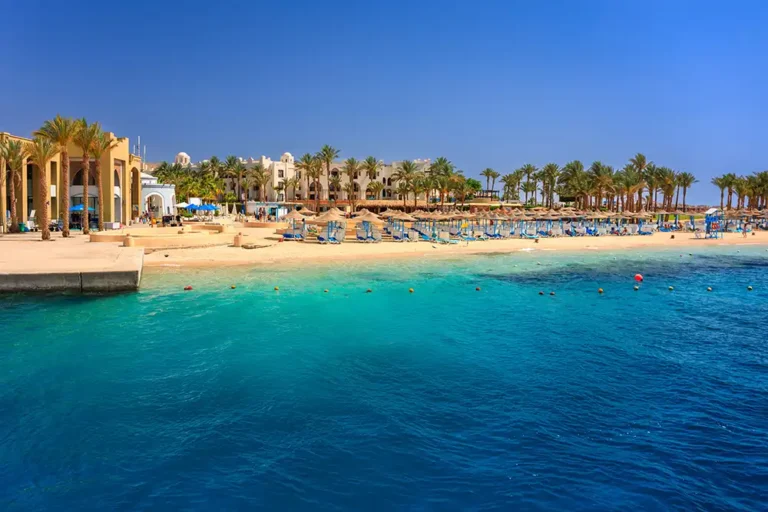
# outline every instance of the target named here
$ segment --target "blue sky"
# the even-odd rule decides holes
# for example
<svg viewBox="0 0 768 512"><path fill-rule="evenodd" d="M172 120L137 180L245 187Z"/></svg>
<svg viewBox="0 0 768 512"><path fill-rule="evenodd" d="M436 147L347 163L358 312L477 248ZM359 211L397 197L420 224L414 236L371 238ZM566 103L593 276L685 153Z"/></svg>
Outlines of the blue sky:
<svg viewBox="0 0 768 512"><path fill-rule="evenodd" d="M690 202L715 202L719 196L708 179L723 172L746 174L768 168L768 2L636 1L326 2L116 2L103 12L104 2L25 2L4 2L0 44L0 130L26 135L55 113L101 121L106 128L133 140L140 134L152 161L168 159L185 150L196 160L215 155L253 156L313 152L326 142L342 150L342 157L373 155L383 160L446 157L472 177L488 166L506 174L523 164L599 160L619 168L637 151L656 163L696 174L701 181L689 194Z"/></svg>

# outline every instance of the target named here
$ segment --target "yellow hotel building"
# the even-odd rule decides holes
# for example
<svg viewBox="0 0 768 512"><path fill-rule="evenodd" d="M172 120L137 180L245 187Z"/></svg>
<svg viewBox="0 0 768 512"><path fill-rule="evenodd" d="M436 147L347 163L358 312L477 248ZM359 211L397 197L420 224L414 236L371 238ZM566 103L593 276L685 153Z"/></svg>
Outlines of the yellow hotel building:
<svg viewBox="0 0 768 512"><path fill-rule="evenodd" d="M131 154L127 137L102 155L100 164L101 168L104 205L104 222L118 222L128 226L141 212L141 156ZM16 196L17 214L20 223L28 221L33 210L38 210L42 199L39 189L39 168L28 161L23 167L20 186L17 180ZM83 197L83 183L86 178L81 149L70 143L68 150L70 159L70 207L86 202ZM62 183L60 153L49 164L47 170L50 186L45 195L51 206L51 220L63 219L65 214L62 206L61 187ZM5 179L0 179L0 222L8 232L8 221L7 216L10 209L10 173L6 172ZM89 215L94 216L98 213L97 203L98 193L96 188L95 167L95 159L91 156L88 168L88 205L95 210ZM16 140L30 143L31 139L0 131L0 141ZM118 139L113 133L108 133L113 141ZM7 163L1 162L7 169Z"/></svg>

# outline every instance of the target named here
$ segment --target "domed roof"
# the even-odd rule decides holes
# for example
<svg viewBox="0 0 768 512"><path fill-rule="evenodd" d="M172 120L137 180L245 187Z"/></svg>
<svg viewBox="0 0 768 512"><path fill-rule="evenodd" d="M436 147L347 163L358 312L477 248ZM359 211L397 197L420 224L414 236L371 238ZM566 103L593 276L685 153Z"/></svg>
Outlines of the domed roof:
<svg viewBox="0 0 768 512"><path fill-rule="evenodd" d="M183 152L179 152L176 156L178 158L185 158L189 159L190 157L187 153Z"/></svg>
<svg viewBox="0 0 768 512"><path fill-rule="evenodd" d="M293 158L292 154L290 152L286 152L284 153L283 153L282 157L287 158Z"/></svg>

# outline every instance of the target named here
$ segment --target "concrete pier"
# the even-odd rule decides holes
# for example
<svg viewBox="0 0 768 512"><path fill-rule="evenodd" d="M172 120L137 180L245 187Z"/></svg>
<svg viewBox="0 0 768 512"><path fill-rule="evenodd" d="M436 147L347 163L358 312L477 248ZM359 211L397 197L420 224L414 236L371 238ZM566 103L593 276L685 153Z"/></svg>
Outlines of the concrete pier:
<svg viewBox="0 0 768 512"><path fill-rule="evenodd" d="M79 235L67 239L61 238L60 234L55 234L52 242L41 242L39 233L0 236L0 292L105 292L136 291L140 286L144 255L143 248L122 247L116 243L90 243L87 236Z"/></svg>

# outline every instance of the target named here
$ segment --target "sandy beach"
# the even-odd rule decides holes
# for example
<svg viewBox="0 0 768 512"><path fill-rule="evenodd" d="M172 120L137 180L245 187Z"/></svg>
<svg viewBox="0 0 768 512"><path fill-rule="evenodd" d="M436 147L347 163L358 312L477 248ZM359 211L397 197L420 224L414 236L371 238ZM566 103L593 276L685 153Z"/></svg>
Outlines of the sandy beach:
<svg viewBox="0 0 768 512"><path fill-rule="evenodd" d="M504 240L480 241L447 245L428 242L406 243L384 242L375 244L348 242L337 245L325 245L309 242L279 242L272 229L260 228L237 229L245 235L245 242L265 247L250 250L228 246L158 250L145 255L144 264L146 269L223 266L230 265L308 265L319 263L406 258L436 258L478 254L511 253L523 251L609 251L656 248L665 249L733 245L768 245L768 232L757 232L745 238L739 233L727 233L723 239L710 240L696 239L692 233L676 233L673 239L670 233L657 233L651 236L622 236L541 238L537 243L533 240L516 238Z"/></svg>

